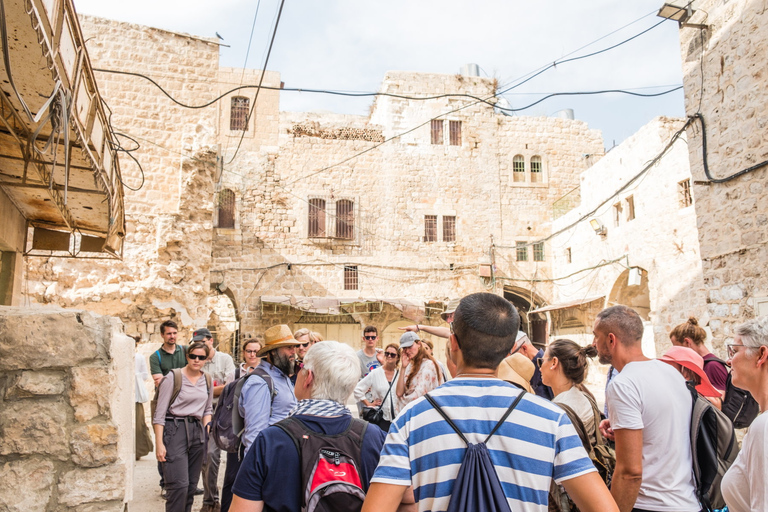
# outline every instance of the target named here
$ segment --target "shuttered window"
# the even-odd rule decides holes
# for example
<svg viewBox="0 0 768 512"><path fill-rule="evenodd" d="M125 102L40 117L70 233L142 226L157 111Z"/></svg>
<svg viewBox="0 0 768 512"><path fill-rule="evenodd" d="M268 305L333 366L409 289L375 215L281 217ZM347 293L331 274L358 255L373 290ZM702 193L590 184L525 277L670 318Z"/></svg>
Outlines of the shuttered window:
<svg viewBox="0 0 768 512"><path fill-rule="evenodd" d="M340 200L336 202L336 238L345 239L350 240L354 238L354 202L350 200Z"/></svg>
<svg viewBox="0 0 768 512"><path fill-rule="evenodd" d="M326 200L319 198L311 198L309 202L308 229L308 237L326 237Z"/></svg>
<svg viewBox="0 0 768 512"><path fill-rule="evenodd" d="M218 228L235 228L235 193L231 190L225 189L219 192L218 197L217 211L218 215Z"/></svg>
<svg viewBox="0 0 768 512"><path fill-rule="evenodd" d="M248 131L248 126L247 119L249 111L249 105L250 101L249 98L243 97L233 97L231 101L230 126L230 130L235 131Z"/></svg>

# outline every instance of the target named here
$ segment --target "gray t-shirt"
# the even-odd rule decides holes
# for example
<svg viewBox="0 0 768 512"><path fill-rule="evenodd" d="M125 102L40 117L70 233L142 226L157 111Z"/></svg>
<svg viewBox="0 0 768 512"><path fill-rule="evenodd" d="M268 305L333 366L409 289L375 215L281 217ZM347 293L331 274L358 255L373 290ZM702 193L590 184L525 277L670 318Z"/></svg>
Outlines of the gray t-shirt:
<svg viewBox="0 0 768 512"><path fill-rule="evenodd" d="M361 348L357 353L361 366L361 378L365 377L369 373L373 370L381 366L375 353L373 356L367 356Z"/></svg>
<svg viewBox="0 0 768 512"><path fill-rule="evenodd" d="M229 381L230 376L234 376L235 366L232 357L228 354L216 350L212 359L204 364L202 370L203 371L211 376L213 381L213 385L216 386L226 385ZM214 398L214 406L217 402L219 398Z"/></svg>

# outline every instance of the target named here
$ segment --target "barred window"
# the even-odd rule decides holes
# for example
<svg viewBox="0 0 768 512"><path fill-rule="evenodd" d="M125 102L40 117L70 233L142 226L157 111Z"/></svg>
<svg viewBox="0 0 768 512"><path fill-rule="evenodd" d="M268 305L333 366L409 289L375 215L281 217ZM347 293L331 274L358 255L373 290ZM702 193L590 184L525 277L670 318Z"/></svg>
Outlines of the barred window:
<svg viewBox="0 0 768 512"><path fill-rule="evenodd" d="M437 215L425 215L425 229L424 242L437 242Z"/></svg>
<svg viewBox="0 0 768 512"><path fill-rule="evenodd" d="M350 200L340 200L336 202L336 238L345 239L350 240L354 238L354 202Z"/></svg>
<svg viewBox="0 0 768 512"><path fill-rule="evenodd" d="M544 250L544 243L540 242L533 244L533 251L534 261L541 262L545 261Z"/></svg>
<svg viewBox="0 0 768 512"><path fill-rule="evenodd" d="M527 250L528 246L527 242L518 241L516 244L516 257L517 261L528 261L528 252Z"/></svg>
<svg viewBox="0 0 768 512"><path fill-rule="evenodd" d="M326 200L319 198L313 198L309 200L308 225L308 237L326 237Z"/></svg>
<svg viewBox="0 0 768 512"><path fill-rule="evenodd" d="M684 208L690 206L692 203L692 196L691 192L690 179L686 179L678 183L678 188L679 202L680 208Z"/></svg>
<svg viewBox="0 0 768 512"><path fill-rule="evenodd" d="M454 242L456 238L456 230L455 232L456 224L456 216L443 216L443 242Z"/></svg>
<svg viewBox="0 0 768 512"><path fill-rule="evenodd" d="M431 120L431 144L444 144L443 133L443 120Z"/></svg>
<svg viewBox="0 0 768 512"><path fill-rule="evenodd" d="M630 221L635 219L635 209L633 196L629 196L626 198L627 216L627 221Z"/></svg>
<svg viewBox="0 0 768 512"><path fill-rule="evenodd" d="M450 145L457 145L455 146L461 145L461 129L462 121L449 121L449 133Z"/></svg>
<svg viewBox="0 0 768 512"><path fill-rule="evenodd" d="M533 183L542 182L542 161L540 156L533 156L530 161L531 171L531 182Z"/></svg>
<svg viewBox="0 0 768 512"><path fill-rule="evenodd" d="M249 105L250 101L249 98L243 97L233 97L231 101L230 126L230 130L235 131L248 131L248 122Z"/></svg>
<svg viewBox="0 0 768 512"><path fill-rule="evenodd" d="M523 155L516 155L513 159L513 182L525 182L525 161Z"/></svg>
<svg viewBox="0 0 768 512"><path fill-rule="evenodd" d="M225 189L219 192L218 197L217 211L218 213L218 223L217 227L222 228L235 228L235 193L229 189Z"/></svg>
<svg viewBox="0 0 768 512"><path fill-rule="evenodd" d="M358 266L344 266L344 290L357 290L359 286L358 279Z"/></svg>

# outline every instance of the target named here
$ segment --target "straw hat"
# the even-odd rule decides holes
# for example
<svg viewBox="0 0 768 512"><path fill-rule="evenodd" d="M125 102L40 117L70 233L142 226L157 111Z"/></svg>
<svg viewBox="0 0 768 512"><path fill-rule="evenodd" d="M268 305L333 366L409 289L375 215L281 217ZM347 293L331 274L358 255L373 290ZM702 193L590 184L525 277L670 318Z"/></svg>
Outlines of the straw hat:
<svg viewBox="0 0 768 512"><path fill-rule="evenodd" d="M532 393L533 391L530 384L530 380L534 373L535 367L531 360L521 354L517 353L504 359L500 364L498 368L498 377L503 380L520 386L527 391Z"/></svg>
<svg viewBox="0 0 768 512"><path fill-rule="evenodd" d="M300 345L302 342L297 341L293 336L291 330L287 325L281 324L272 327L266 330L264 336L264 342L263 346L256 356L260 357L274 349L286 346L293 346Z"/></svg>
<svg viewBox="0 0 768 512"><path fill-rule="evenodd" d="M695 387L697 391L706 397L720 397L721 394L711 383L703 368L704 364L703 358L693 350L687 347L677 346L672 346L659 360L669 363L676 363L691 370L700 377L700 384Z"/></svg>

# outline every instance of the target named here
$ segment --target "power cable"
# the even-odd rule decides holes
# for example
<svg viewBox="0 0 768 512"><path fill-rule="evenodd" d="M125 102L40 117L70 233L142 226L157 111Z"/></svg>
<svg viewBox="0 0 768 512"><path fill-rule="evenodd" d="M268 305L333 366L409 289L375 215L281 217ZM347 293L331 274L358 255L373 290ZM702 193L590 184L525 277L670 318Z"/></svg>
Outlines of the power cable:
<svg viewBox="0 0 768 512"><path fill-rule="evenodd" d="M689 123L695 120L699 122L702 132L702 152L703 168L708 182L717 184L727 182L748 173L762 168L768 166L768 160L759 163L747 168L743 169L724 178L714 178L711 174L708 163L707 152L707 142L706 127L703 114L697 113L689 117Z"/></svg>

